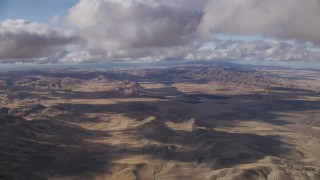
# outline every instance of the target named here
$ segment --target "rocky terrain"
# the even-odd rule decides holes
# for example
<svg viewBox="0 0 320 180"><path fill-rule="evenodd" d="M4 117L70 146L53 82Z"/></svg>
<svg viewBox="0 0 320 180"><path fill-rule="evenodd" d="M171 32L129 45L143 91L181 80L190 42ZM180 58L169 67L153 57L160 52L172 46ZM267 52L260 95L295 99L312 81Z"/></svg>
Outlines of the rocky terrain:
<svg viewBox="0 0 320 180"><path fill-rule="evenodd" d="M229 84L231 83L239 86L256 87L270 88L274 87L289 88L295 88L294 84L286 79L264 71L259 71L252 69L240 69L232 67L227 67L215 65L208 66L193 66L179 67L163 69L152 69L134 70L112 71L106 73L111 77L118 79L132 79L141 81L145 80L149 81L162 82L214 82L224 84Z"/></svg>
<svg viewBox="0 0 320 180"><path fill-rule="evenodd" d="M320 140L319 117L320 109L319 85L320 72L303 70L298 71L289 69L276 70L211 65L209 66L186 66L171 68L127 69L95 70L78 68L59 70L54 69L36 70L2 71L0 81L0 179L168 179L320 179Z"/></svg>

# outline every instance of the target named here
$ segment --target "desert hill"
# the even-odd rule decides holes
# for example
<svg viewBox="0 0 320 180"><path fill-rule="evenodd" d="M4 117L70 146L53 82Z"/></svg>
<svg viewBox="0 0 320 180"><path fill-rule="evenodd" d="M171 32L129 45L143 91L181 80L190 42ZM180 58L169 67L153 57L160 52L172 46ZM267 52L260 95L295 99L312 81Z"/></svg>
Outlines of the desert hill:
<svg viewBox="0 0 320 180"><path fill-rule="evenodd" d="M320 179L320 138L319 119L320 99L317 95L319 72L302 70L304 75L309 74L307 79L298 78L291 70L265 70L218 66L185 66L187 67L110 70L101 70L69 69L59 72L53 70L13 72L15 71L2 72L0 102L0 179L157 179L290 179Z"/></svg>

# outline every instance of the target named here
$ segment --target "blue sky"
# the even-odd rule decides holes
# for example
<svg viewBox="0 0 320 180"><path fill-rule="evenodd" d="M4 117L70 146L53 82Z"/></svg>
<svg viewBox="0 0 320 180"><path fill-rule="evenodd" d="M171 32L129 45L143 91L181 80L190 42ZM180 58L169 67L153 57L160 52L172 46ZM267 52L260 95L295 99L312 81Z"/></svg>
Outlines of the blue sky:
<svg viewBox="0 0 320 180"><path fill-rule="evenodd" d="M45 23L49 23L51 18L52 17L56 15L63 16L67 14L68 9L74 5L79 0L0 0L0 20L2 21L6 19L25 19L29 21L40 22Z"/></svg>

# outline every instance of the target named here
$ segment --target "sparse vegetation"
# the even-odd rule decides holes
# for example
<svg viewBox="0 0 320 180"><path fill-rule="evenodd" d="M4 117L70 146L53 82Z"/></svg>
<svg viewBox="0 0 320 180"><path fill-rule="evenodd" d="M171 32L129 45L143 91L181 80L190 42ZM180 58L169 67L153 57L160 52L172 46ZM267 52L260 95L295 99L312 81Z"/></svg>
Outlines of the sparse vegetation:
<svg viewBox="0 0 320 180"><path fill-rule="evenodd" d="M63 73L52 70L39 71L3 72L0 84L0 179L216 179L320 179L320 166L319 162L320 134L319 123L314 117L320 108L319 98L317 94L319 90L313 81L295 79L290 69L279 72L267 69L261 70L219 66L191 66L187 67L159 69L115 70L88 71L81 69L66 69ZM319 78L319 72L309 71L315 79Z"/></svg>

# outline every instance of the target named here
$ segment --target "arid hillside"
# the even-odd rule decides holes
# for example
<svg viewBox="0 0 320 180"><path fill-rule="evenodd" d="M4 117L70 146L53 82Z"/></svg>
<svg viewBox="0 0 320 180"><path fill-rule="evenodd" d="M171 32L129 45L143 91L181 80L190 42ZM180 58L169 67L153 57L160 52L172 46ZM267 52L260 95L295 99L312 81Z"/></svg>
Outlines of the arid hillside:
<svg viewBox="0 0 320 180"><path fill-rule="evenodd" d="M139 179L143 180L156 179L260 179L320 179L320 85L319 80L320 72L312 70L305 70L233 67L214 65L201 65L170 68L126 69L103 69L97 70L76 68L60 70L53 69L37 70L3 71L0 80L0 179Z"/></svg>

